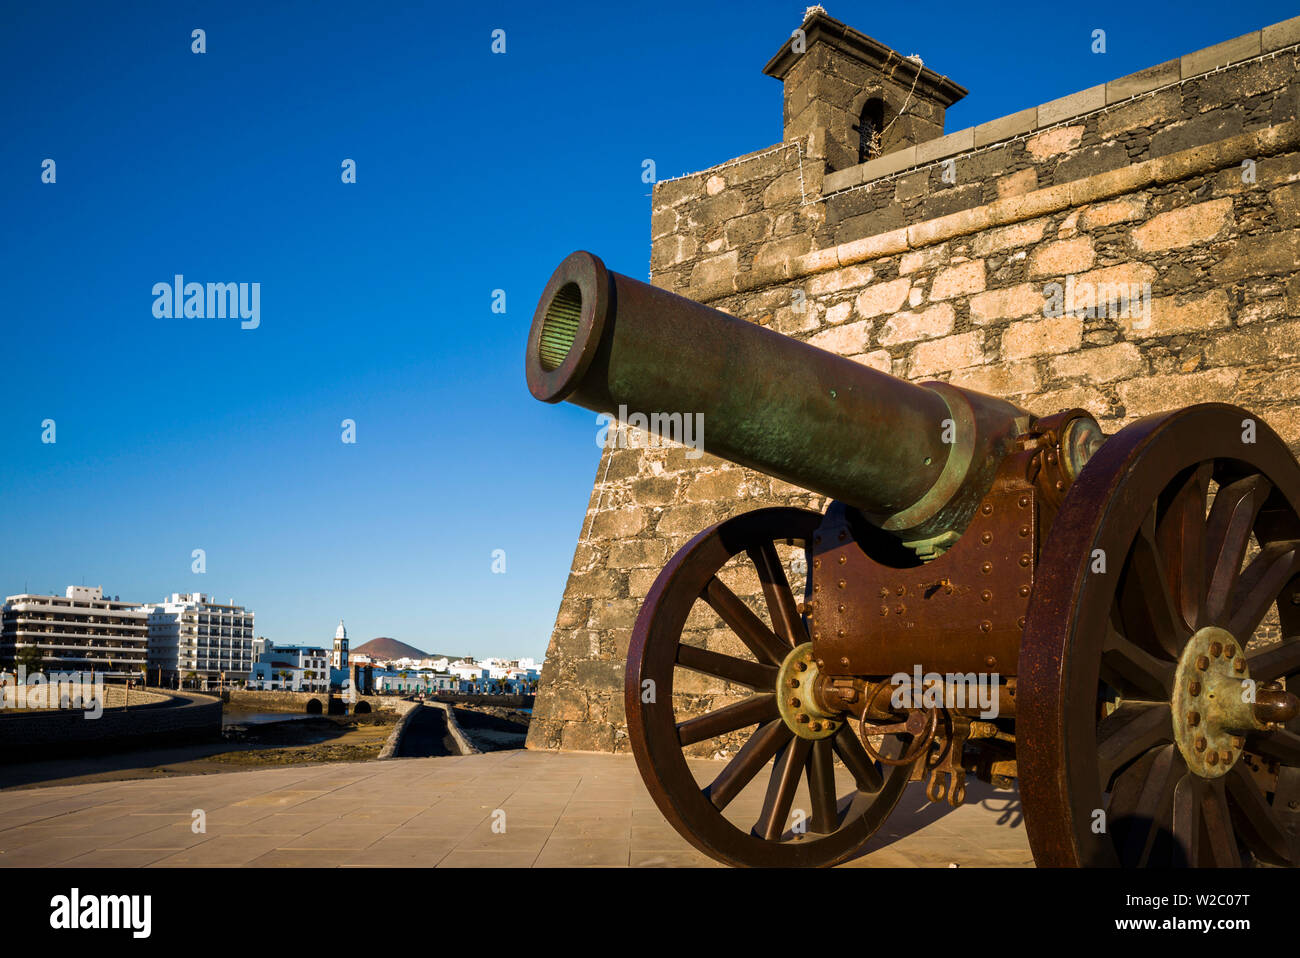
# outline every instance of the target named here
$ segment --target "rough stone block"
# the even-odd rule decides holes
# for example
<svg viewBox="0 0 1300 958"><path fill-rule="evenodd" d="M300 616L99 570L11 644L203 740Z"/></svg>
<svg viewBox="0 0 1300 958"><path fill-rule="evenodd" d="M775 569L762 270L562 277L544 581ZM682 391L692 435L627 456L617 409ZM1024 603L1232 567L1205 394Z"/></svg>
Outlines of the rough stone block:
<svg viewBox="0 0 1300 958"><path fill-rule="evenodd" d="M1038 188L1038 178L1037 171L1032 168L1028 168L999 178L994 182L998 198L1002 198L1023 195Z"/></svg>
<svg viewBox="0 0 1300 958"><path fill-rule="evenodd" d="M977 365L984 363L982 335L978 330L919 343L912 352L909 377L913 379Z"/></svg>
<svg viewBox="0 0 1300 958"><path fill-rule="evenodd" d="M855 361L887 374L892 374L892 356L887 350L880 349L867 353L849 357Z"/></svg>
<svg viewBox="0 0 1300 958"><path fill-rule="evenodd" d="M1218 261L1211 266L1211 278L1218 283L1230 282L1253 276L1276 274L1288 276L1294 272L1300 260L1300 231L1292 230L1284 233L1268 233L1237 237L1222 253Z"/></svg>
<svg viewBox="0 0 1300 958"><path fill-rule="evenodd" d="M611 568L618 569L645 568L659 569L666 560L666 545L661 541L646 539L615 540L610 546L608 563Z"/></svg>
<svg viewBox="0 0 1300 958"><path fill-rule="evenodd" d="M1060 276L1080 273L1092 267L1096 257L1092 241L1089 237L1077 237L1049 243L1035 249L1029 260L1029 275L1036 277Z"/></svg>
<svg viewBox="0 0 1300 958"><path fill-rule="evenodd" d="M1042 239L1048 220L1040 219L1028 220L984 231L974 238L973 249L977 256L983 256L1013 248L1033 244Z"/></svg>
<svg viewBox="0 0 1300 958"><path fill-rule="evenodd" d="M961 388L970 389L999 397L1014 397L1036 392L1040 387L1039 377L1032 362L1018 363L997 363L954 370L949 380L950 383Z"/></svg>
<svg viewBox="0 0 1300 958"><path fill-rule="evenodd" d="M1244 113L1236 106L1210 111L1184 121L1165 126L1153 134L1151 139L1150 154L1153 158L1165 157L1172 154L1210 144L1218 145L1222 141L1241 134L1244 128Z"/></svg>
<svg viewBox="0 0 1300 958"><path fill-rule="evenodd" d="M860 320L860 321L833 328L817 334L807 341L812 345L845 356L863 352L868 345L872 324L872 320Z"/></svg>
<svg viewBox="0 0 1300 958"><path fill-rule="evenodd" d="M614 740L613 726L605 723L575 723L564 724L561 733L561 749L565 751L592 752L609 752L613 750Z"/></svg>
<svg viewBox="0 0 1300 958"><path fill-rule="evenodd" d="M879 344L886 346L896 345L944 336L952 332L955 324L955 311L949 303L942 303L918 312L899 312L889 318L884 324L878 337Z"/></svg>
<svg viewBox="0 0 1300 958"><path fill-rule="evenodd" d="M1021 321L1011 324L1003 334L1002 345L1002 357L1007 360L1024 359L1037 356L1067 353L1082 347L1082 320L1072 316L1064 316Z"/></svg>
<svg viewBox="0 0 1300 958"><path fill-rule="evenodd" d="M1123 197L1084 208L1080 217L1080 228L1086 231L1093 231L1119 223L1141 218L1145 213L1148 201L1145 193L1136 195Z"/></svg>
<svg viewBox="0 0 1300 958"><path fill-rule="evenodd" d="M1103 138L1110 139L1130 130L1163 125L1169 122L1170 117L1181 115L1181 93L1176 87L1120 105L1099 116L1097 120L1098 131ZM1177 61L1172 61L1175 81L1177 81Z"/></svg>
<svg viewBox="0 0 1300 958"><path fill-rule="evenodd" d="M731 220L727 223L725 233L728 247L736 248L746 246L767 239L772 233L772 217L766 212L750 213Z"/></svg>
<svg viewBox="0 0 1300 958"><path fill-rule="evenodd" d="M974 295L969 300L971 321L978 325L985 325L998 320L1019 318L1041 312L1044 306L1045 298L1041 284L1024 283L1009 288L992 290Z"/></svg>
<svg viewBox="0 0 1300 958"><path fill-rule="evenodd" d="M652 207L656 209L678 205L689 200L696 200L704 194L704 184L702 175L697 174L672 180L656 182L652 190Z"/></svg>
<svg viewBox="0 0 1300 958"><path fill-rule="evenodd" d="M804 187L800 171L796 169L780 176L764 189L762 196L762 200L764 207L769 209L785 205L801 199Z"/></svg>
<svg viewBox="0 0 1300 958"><path fill-rule="evenodd" d="M911 281L905 277L895 280L867 287L856 299L856 309L859 316L865 318L898 311L906 300Z"/></svg>
<svg viewBox="0 0 1300 958"><path fill-rule="evenodd" d="M718 255L699 260L692 269L689 286L693 289L734 288L734 278L739 266L739 252L735 249Z"/></svg>
<svg viewBox="0 0 1300 958"><path fill-rule="evenodd" d="M905 276L921 270L926 270L942 265L948 261L949 253L946 243L906 253L901 257L899 265L899 274Z"/></svg>
<svg viewBox="0 0 1300 958"><path fill-rule="evenodd" d="M1269 200L1279 224L1283 226L1295 226L1300 225L1300 182L1269 191Z"/></svg>
<svg viewBox="0 0 1300 958"><path fill-rule="evenodd" d="M1058 184L1094 176L1100 173L1128 167L1130 162L1126 148L1120 143L1106 143L1091 149L1082 149L1059 161L1055 173L1055 178Z"/></svg>
<svg viewBox="0 0 1300 958"><path fill-rule="evenodd" d="M1057 127L1028 138L1025 145L1027 150L1035 159L1042 161L1078 148L1086 128L1081 124L1067 127Z"/></svg>
<svg viewBox="0 0 1300 958"><path fill-rule="evenodd" d="M930 300L935 301L981 291L985 289L985 260L978 259L945 269L936 275L930 291Z"/></svg>
<svg viewBox="0 0 1300 958"><path fill-rule="evenodd" d="M1151 317L1131 318L1123 320L1123 326L1126 336L1130 338L1158 337L1182 333L1207 331L1225 328L1231 325L1227 293L1220 288L1202 294L1187 296L1180 295L1161 297L1151 300Z"/></svg>
<svg viewBox="0 0 1300 958"><path fill-rule="evenodd" d="M707 230L723 223L746 212L746 202L743 193L738 190L731 190L699 200L690 208L689 215L692 223Z"/></svg>
<svg viewBox="0 0 1300 958"><path fill-rule="evenodd" d="M1073 354L1057 356L1050 361L1051 375L1063 379L1080 379L1095 383L1105 383L1130 379L1146 371L1146 363L1139 348L1131 343L1123 342L1108 346L1081 350Z"/></svg>
<svg viewBox="0 0 1300 958"><path fill-rule="evenodd" d="M1240 372L1234 369L1211 369L1198 372L1145 377L1120 384L1118 388L1119 399L1129 417L1139 417L1204 402L1233 402Z"/></svg>
<svg viewBox="0 0 1300 958"><path fill-rule="evenodd" d="M625 507L616 509L606 508L597 514L591 524L591 537L597 539L615 539L633 536L641 532L644 527L644 514L636 507Z"/></svg>
<svg viewBox="0 0 1300 958"><path fill-rule="evenodd" d="M810 277L805 284L806 295L810 298L819 298L827 294L848 290L868 284L874 276L874 269L869 265L858 265L841 268L837 270Z"/></svg>

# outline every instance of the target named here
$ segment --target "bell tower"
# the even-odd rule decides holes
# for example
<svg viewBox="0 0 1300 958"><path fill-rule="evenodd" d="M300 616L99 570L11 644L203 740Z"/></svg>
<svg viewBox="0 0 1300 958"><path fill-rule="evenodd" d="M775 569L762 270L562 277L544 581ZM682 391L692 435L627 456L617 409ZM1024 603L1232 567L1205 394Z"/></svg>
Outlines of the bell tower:
<svg viewBox="0 0 1300 958"><path fill-rule="evenodd" d="M344 623L341 618L334 639L331 667L335 669L348 669L348 640Z"/></svg>
<svg viewBox="0 0 1300 958"><path fill-rule="evenodd" d="M763 72L784 82L783 141L804 139L809 154L825 160L828 171L837 171L943 135L945 110L969 91L925 66L918 56L905 56L830 16L818 5L807 9L803 22L766 65Z"/></svg>

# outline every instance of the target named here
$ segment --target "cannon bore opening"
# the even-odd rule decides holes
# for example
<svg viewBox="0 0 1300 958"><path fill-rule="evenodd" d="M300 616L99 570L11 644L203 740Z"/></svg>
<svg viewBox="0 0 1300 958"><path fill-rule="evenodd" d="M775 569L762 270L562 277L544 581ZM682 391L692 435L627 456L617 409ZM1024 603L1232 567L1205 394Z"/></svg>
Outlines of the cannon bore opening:
<svg viewBox="0 0 1300 958"><path fill-rule="evenodd" d="M546 309L539 341L538 354L540 364L543 370L550 372L560 367L574 345L579 330L582 306L582 295L579 286L571 281L559 289Z"/></svg>

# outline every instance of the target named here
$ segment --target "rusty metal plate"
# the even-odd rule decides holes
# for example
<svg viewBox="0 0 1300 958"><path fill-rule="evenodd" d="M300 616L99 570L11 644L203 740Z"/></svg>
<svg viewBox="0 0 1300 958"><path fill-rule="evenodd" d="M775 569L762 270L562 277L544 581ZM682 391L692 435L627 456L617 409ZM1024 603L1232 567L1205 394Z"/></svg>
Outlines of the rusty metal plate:
<svg viewBox="0 0 1300 958"><path fill-rule="evenodd" d="M1015 674L1027 607L1033 586L1039 529L1037 493L1031 483L1001 481L985 497L966 532L951 549L924 565L902 569L879 564L855 539L844 510L832 509L814 538L813 594L809 619L815 653L827 673L878 677L913 671L918 664L924 672L996 672L1004 676Z"/></svg>

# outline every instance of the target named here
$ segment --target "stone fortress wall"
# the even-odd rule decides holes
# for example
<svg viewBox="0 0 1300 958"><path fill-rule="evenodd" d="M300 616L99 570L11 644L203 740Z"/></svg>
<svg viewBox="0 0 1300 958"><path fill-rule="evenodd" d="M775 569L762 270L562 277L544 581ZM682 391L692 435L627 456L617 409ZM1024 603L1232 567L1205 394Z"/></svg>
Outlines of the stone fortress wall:
<svg viewBox="0 0 1300 958"><path fill-rule="evenodd" d="M785 142L656 186L652 202L652 283L902 378L946 381L1013 400L1040 415L1083 406L1111 433L1147 414L1202 401L1232 401L1255 411L1300 451L1300 17L964 131L942 135L943 108L966 91L814 9L803 24L806 53L785 44L765 70L785 83ZM690 460L684 448L613 448L603 454L540 682L528 747L594 751L627 751L621 682L631 630L642 600L665 560L698 531L727 516L773 504L824 509L824 497L707 456ZM869 99L885 101L884 120L897 116L910 90L910 105L866 162L852 150L857 120ZM704 676L681 691L702 707L735 693ZM733 585L757 611L762 597L753 577ZM1143 308L1125 310L1117 291L1138 293ZM706 643L720 622L696 622Z"/></svg>

